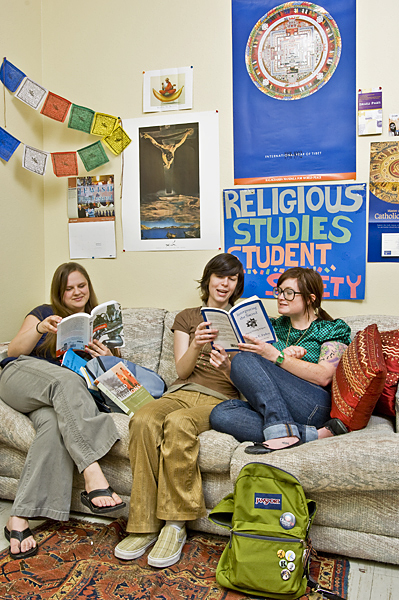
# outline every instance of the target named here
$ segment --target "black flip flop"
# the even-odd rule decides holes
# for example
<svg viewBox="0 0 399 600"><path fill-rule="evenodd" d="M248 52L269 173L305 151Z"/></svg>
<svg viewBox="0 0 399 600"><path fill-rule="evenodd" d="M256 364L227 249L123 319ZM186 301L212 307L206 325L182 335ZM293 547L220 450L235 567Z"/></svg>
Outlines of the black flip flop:
<svg viewBox="0 0 399 600"><path fill-rule="evenodd" d="M288 446L281 448L272 448L266 447L263 443L259 442L253 442L253 446L247 446L244 450L245 453L250 454L267 454L275 451L279 451L285 449L289 449L303 444L303 440L299 440L296 442Z"/></svg>
<svg viewBox="0 0 399 600"><path fill-rule="evenodd" d="M5 525L4 530L4 534L9 544L11 539L17 539L21 543L25 539L33 535L29 527L22 531L13 530L9 531ZM9 553L12 559L16 560L23 559L36 555L38 551L38 547L37 545L29 550L24 552L14 553L11 552L11 548L9 549Z"/></svg>
<svg viewBox="0 0 399 600"><path fill-rule="evenodd" d="M85 491L81 491L81 502L95 514L104 514L118 510L125 507L127 503L122 502L114 506L99 507L92 503L92 499L98 497L104 496L108 496L112 497L114 491L110 486L106 489L97 489L92 491L88 493Z"/></svg>

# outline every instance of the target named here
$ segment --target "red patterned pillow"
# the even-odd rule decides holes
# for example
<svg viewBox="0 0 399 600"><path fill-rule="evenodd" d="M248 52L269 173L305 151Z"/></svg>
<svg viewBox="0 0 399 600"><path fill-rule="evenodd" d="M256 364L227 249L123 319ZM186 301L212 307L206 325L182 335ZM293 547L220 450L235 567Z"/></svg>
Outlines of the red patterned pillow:
<svg viewBox="0 0 399 600"><path fill-rule="evenodd" d="M385 384L381 395L375 407L374 412L390 416L395 416L395 398L399 380L399 330L381 332L381 336L383 353L387 370L387 375Z"/></svg>
<svg viewBox="0 0 399 600"><path fill-rule="evenodd" d="M367 424L384 387L387 371L383 355L381 336L375 323L359 332L344 353L340 361L332 382L332 400L331 417L340 419L351 431L364 428Z"/></svg>

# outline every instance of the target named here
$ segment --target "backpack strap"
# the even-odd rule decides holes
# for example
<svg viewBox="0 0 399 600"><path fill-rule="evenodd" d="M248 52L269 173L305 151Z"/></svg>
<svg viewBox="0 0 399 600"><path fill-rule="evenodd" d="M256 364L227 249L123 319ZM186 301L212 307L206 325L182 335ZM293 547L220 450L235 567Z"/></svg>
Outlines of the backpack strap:
<svg viewBox="0 0 399 600"><path fill-rule="evenodd" d="M308 585L312 591L313 592L315 592L320 593L325 600L345 600L345 598L334 593L330 590L320 587L318 583L312 579L308 578Z"/></svg>
<svg viewBox="0 0 399 600"><path fill-rule="evenodd" d="M225 528L231 529L232 525L232 519L234 508L234 497L233 493L230 493L221 500L210 513L208 518L216 524Z"/></svg>

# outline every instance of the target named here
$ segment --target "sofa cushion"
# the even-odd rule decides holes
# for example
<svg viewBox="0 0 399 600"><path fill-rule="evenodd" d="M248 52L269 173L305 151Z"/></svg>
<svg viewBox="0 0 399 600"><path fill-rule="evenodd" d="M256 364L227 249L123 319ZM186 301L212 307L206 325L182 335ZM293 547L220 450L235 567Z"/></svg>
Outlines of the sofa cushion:
<svg viewBox="0 0 399 600"><path fill-rule="evenodd" d="M399 330L396 330L381 332L381 336L383 353L384 358L387 369L387 375L383 391L376 405L374 412L390 416L395 416L395 398L398 386L399 378Z"/></svg>
<svg viewBox="0 0 399 600"><path fill-rule="evenodd" d="M344 353L340 361L332 382L332 400L331 417L338 418L352 431L364 428L367 424L384 387L387 372L383 354L381 336L376 324L372 324L356 334L354 339Z"/></svg>
<svg viewBox="0 0 399 600"><path fill-rule="evenodd" d="M171 328L173 325L175 318L179 311L172 311L174 312L169 312L165 315L163 336L162 343L162 350L158 373L164 380L168 387L177 379L177 375L174 357L174 337Z"/></svg>
<svg viewBox="0 0 399 600"><path fill-rule="evenodd" d="M162 346L162 340L164 325L164 317L166 313L165 309L147 308L138 308L132 309L126 308L122 310L125 339L125 346L121 350L122 357L131 361L139 365L144 366L156 372L158 372Z"/></svg>

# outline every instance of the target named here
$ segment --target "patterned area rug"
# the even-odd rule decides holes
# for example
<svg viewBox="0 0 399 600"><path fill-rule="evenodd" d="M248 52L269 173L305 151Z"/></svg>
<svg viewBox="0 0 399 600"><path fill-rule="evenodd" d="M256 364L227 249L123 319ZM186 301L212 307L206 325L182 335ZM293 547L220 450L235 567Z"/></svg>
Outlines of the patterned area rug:
<svg viewBox="0 0 399 600"><path fill-rule="evenodd" d="M35 530L35 537L40 547L38 554L30 559L18 561L11 560L6 549L0 553L0 599L5 600L72 600L84 598L88 600L238 600L249 597L237 592L220 587L215 579L216 566L226 543L226 538L194 532L189 535L180 562L168 568L158 569L148 566L145 555L135 561L127 562L115 558L113 551L115 546L124 536L125 521L120 519L108 525L71 520L66 523L48 521ZM318 556L312 560L311 576L324 588L332 590L336 594L346 599L349 568L349 562L343 558ZM310 592L301 600L322 598L318 593Z"/></svg>

